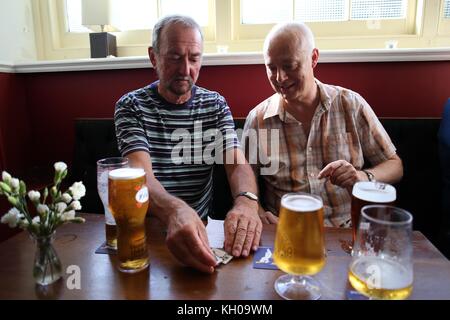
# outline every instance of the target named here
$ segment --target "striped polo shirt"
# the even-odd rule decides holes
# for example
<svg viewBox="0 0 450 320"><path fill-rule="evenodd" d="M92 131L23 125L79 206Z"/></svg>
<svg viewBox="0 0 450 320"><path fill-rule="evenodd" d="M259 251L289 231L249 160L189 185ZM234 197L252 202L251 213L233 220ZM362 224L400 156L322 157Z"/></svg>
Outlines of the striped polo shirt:
<svg viewBox="0 0 450 320"><path fill-rule="evenodd" d="M212 210L213 165L220 162L226 149L239 147L239 143L235 132L233 119L229 108L224 98L218 93L193 85L191 99L183 104L172 104L165 100L157 91L158 81L145 87L128 93L121 97L117 103L114 116L116 133L119 150L123 156L136 151L147 151L151 157L154 175L169 193L180 198L197 211L201 218L205 218Z"/></svg>

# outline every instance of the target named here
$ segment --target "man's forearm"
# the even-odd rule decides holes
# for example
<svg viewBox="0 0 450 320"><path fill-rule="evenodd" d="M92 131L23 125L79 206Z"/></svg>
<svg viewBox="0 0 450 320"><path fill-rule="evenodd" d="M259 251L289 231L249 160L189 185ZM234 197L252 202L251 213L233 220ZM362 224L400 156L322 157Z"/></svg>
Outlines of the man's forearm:
<svg viewBox="0 0 450 320"><path fill-rule="evenodd" d="M396 156L383 162L372 168L368 169L374 176L376 180L391 184L396 183L400 181L403 175L403 167L401 159L397 156Z"/></svg>
<svg viewBox="0 0 450 320"><path fill-rule="evenodd" d="M257 190L256 179L253 171L249 164L247 163L243 154L239 149L234 149L234 159L233 163L225 163L225 168L230 186L231 192L234 198L238 193L245 191L251 192L257 195Z"/></svg>

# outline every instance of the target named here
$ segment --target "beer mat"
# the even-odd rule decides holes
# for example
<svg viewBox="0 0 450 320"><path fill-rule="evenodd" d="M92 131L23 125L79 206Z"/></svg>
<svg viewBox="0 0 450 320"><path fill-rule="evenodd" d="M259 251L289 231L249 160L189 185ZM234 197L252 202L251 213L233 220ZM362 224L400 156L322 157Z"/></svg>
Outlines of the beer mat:
<svg viewBox="0 0 450 320"><path fill-rule="evenodd" d="M106 241L105 241L96 249L95 253L98 254L117 254L117 251L108 247L106 244Z"/></svg>
<svg viewBox="0 0 450 320"><path fill-rule="evenodd" d="M346 292L347 301L348 300L369 300L369 298L352 289L348 289Z"/></svg>
<svg viewBox="0 0 450 320"><path fill-rule="evenodd" d="M273 259L273 247L259 247L255 253L254 252L253 261L253 268L258 269L264 269L279 270L279 268L274 264Z"/></svg>

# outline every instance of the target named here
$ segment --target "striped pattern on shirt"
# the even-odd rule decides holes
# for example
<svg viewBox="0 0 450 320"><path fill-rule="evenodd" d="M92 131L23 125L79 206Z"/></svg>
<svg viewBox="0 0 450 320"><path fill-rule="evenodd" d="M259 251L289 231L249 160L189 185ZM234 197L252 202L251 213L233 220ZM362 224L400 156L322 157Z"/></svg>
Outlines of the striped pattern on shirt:
<svg viewBox="0 0 450 320"><path fill-rule="evenodd" d="M120 98L116 105L115 114L115 126L119 150L123 156L136 151L145 151L150 153L154 175L169 193L180 198L197 211L201 218L205 218L212 210L212 177L214 157L227 149L239 147L239 143L235 132L233 119L229 108L224 98L217 93L197 86L193 86L190 100L183 104L176 105L168 102L158 94L157 81L147 86L126 94ZM223 142L217 138L220 134L224 137ZM202 156L211 154L212 160Z"/></svg>

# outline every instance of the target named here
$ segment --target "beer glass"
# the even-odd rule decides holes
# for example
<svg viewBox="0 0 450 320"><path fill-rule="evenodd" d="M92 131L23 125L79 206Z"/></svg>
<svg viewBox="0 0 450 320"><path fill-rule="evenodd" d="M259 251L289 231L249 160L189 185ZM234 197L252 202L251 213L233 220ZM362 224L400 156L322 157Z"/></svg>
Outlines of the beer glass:
<svg viewBox="0 0 450 320"><path fill-rule="evenodd" d="M97 161L97 185L98 193L102 202L104 209L105 217L105 221L106 243L107 247L111 249L117 249L116 223L112 214L109 208L108 199L108 175L110 170L127 167L129 166L128 159L120 157L113 157L102 159Z"/></svg>
<svg viewBox="0 0 450 320"><path fill-rule="evenodd" d="M274 286L277 293L285 299L292 300L302 299L315 300L321 297L319 282L309 276L317 273L325 266L324 226L323 228L323 203L321 198L317 196L305 193L291 193L283 196L281 200L279 219L277 226L276 233L273 258L275 263L280 269L289 274L280 276L276 281Z"/></svg>
<svg viewBox="0 0 450 320"><path fill-rule="evenodd" d="M132 273L140 271L148 267L148 256L145 225L145 219L149 202L149 198L148 189L146 185L146 178L145 171L140 168L122 168L110 171L108 187L109 193L109 205L117 225L117 240L119 267L120 271Z"/></svg>
<svg viewBox="0 0 450 320"><path fill-rule="evenodd" d="M413 286L412 235L412 216L409 212L396 207L384 205L369 205L362 208L360 221L356 240L352 254L348 277L351 284L359 293L374 299L405 299L411 294Z"/></svg>
<svg viewBox="0 0 450 320"><path fill-rule="evenodd" d="M349 246L343 249L348 253L350 253L354 242L355 242L359 219L361 212L361 208L366 205L377 204L394 205L396 198L396 189L391 185L376 181L361 181L355 183L352 190L351 212L352 230L352 243L347 245Z"/></svg>

